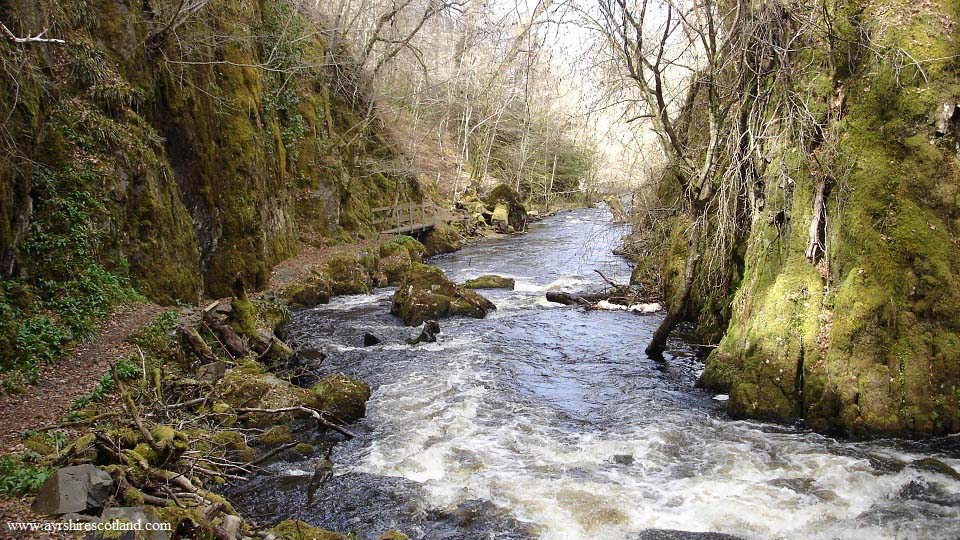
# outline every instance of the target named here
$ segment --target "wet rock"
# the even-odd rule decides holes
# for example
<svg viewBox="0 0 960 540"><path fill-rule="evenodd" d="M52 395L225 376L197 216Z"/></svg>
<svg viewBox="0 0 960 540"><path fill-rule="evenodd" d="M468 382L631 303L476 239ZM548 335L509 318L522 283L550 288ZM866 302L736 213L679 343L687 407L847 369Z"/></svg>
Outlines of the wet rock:
<svg viewBox="0 0 960 540"><path fill-rule="evenodd" d="M406 253L412 261L420 262L426 249L424 245L414 238L406 235L397 235L396 237L380 245L379 250L379 254L381 258L386 258L401 252Z"/></svg>
<svg viewBox="0 0 960 540"><path fill-rule="evenodd" d="M391 313L400 317L407 326L416 326L427 320L459 315L481 318L496 307L493 303L473 291L458 286L447 278L439 268L414 262L407 276L394 295L391 309Z"/></svg>
<svg viewBox="0 0 960 540"><path fill-rule="evenodd" d="M46 481L40 489L32 507L34 511L49 515L58 515L73 512L82 512L101 508L111 492L114 483L109 474L92 465L78 465L59 469Z"/></svg>
<svg viewBox="0 0 960 540"><path fill-rule="evenodd" d="M420 334L414 339L407 340L407 344L414 345L421 343L433 343L437 341L436 335L441 332L441 328L439 322L435 320L427 320L424 324Z"/></svg>
<svg viewBox="0 0 960 540"><path fill-rule="evenodd" d="M299 356L304 359L313 362L321 361L325 358L325 354L322 350L314 348L304 348L299 351Z"/></svg>
<svg viewBox="0 0 960 540"><path fill-rule="evenodd" d="M371 394L369 385L362 381L345 375L330 375L312 388L314 394L318 397L321 410L346 423L351 423L365 416L366 404Z"/></svg>
<svg viewBox="0 0 960 540"><path fill-rule="evenodd" d="M363 338L363 346L366 347L373 346L379 344L382 340L376 336L369 332L365 332Z"/></svg>
<svg viewBox="0 0 960 540"><path fill-rule="evenodd" d="M450 253L459 250L463 244L463 240L459 231L455 228L449 225L440 225L424 234L423 239L423 244L425 248L424 256L432 256L445 253Z"/></svg>
<svg viewBox="0 0 960 540"><path fill-rule="evenodd" d="M515 283L514 279L496 275L483 275L476 278L465 281L463 285L465 288L474 289L514 289Z"/></svg>
<svg viewBox="0 0 960 540"><path fill-rule="evenodd" d="M161 520L155 508L147 506L138 506L134 507L114 507L104 510L100 521L125 523L134 525L140 530L120 531L96 531L87 538L94 540L120 539L127 540L166 540L170 537L168 531L147 530L147 524L161 523Z"/></svg>
<svg viewBox="0 0 960 540"><path fill-rule="evenodd" d="M400 532L396 530L391 530L384 533L379 536L379 540L409 540L409 536Z"/></svg>
<svg viewBox="0 0 960 540"><path fill-rule="evenodd" d="M635 464L635 459L633 455L625 454L619 454L612 456L611 461L616 464L627 466Z"/></svg>
<svg viewBox="0 0 960 540"><path fill-rule="evenodd" d="M314 307L318 305L329 303L331 297L333 293L331 283L323 276L318 274L314 274L304 283L292 287L285 290L282 295L290 305L297 307Z"/></svg>
<svg viewBox="0 0 960 540"><path fill-rule="evenodd" d="M348 255L340 255L332 258L326 263L323 275L328 281L333 295L369 294L372 283L370 272L357 257Z"/></svg>
<svg viewBox="0 0 960 540"><path fill-rule="evenodd" d="M945 475L955 480L960 481L960 473L952 467L940 460L933 458L924 458L915 461L911 464L914 466L921 469Z"/></svg>
<svg viewBox="0 0 960 540"><path fill-rule="evenodd" d="M726 534L709 532L693 532L676 530L660 529L649 529L642 532L632 540L745 540L740 537Z"/></svg>
<svg viewBox="0 0 960 540"><path fill-rule="evenodd" d="M271 532L276 535L278 540L348 540L347 536L319 528L298 520L288 520L282 522L273 528Z"/></svg>

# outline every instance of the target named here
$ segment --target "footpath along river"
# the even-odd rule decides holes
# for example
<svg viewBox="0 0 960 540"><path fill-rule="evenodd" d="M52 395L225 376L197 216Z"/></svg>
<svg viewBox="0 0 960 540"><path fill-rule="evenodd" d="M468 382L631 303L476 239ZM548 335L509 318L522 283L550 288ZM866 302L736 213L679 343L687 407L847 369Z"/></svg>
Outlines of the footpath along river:
<svg viewBox="0 0 960 540"><path fill-rule="evenodd" d="M403 340L417 333L388 314L392 290L334 299L329 305L295 312L289 329L291 341L327 356L316 368L320 374L341 372L365 379L373 389L366 419L352 428L360 436L334 449L335 476L307 503L307 484L314 470L312 459L271 464L272 476L261 477L235 494L241 508L267 522L285 515L372 540L393 527L416 539L486 539L603 540L724 538L652 531L658 529L725 533L741 539L957 540L960 536L960 481L910 463L931 456L960 469L960 436L920 442L890 440L863 442L837 440L792 427L729 419L715 395L693 388L703 363L680 338L672 341L664 364L646 359L642 350L662 316L610 311L586 311L545 302L545 290L591 290L603 286L594 269L625 283L631 268L612 252L626 229L611 224L606 208L561 213L534 225L526 235L490 240L432 260L457 282L491 272L516 278L516 290L483 291L499 308L485 319L443 319L439 342L408 347ZM364 331L384 339L380 346L360 347Z"/></svg>

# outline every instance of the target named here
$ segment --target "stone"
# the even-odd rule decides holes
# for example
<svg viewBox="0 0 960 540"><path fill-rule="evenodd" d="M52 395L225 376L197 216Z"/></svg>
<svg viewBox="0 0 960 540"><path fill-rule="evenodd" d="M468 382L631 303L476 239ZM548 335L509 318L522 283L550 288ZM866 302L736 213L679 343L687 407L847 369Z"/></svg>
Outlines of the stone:
<svg viewBox="0 0 960 540"><path fill-rule="evenodd" d="M315 527L304 522L296 520L288 520L280 523L270 530L280 540L348 540L347 536Z"/></svg>
<svg viewBox="0 0 960 540"><path fill-rule="evenodd" d="M460 315L483 319L489 311L497 308L492 302L471 290L458 286L447 278L439 268L417 263L413 263L407 276L395 292L391 308L391 313L400 317L407 326L417 326L428 320Z"/></svg>
<svg viewBox="0 0 960 540"><path fill-rule="evenodd" d="M216 382L220 380L224 377L227 367L225 362L217 360L218 361L203 365L197 368L197 376L202 380L212 382Z"/></svg>
<svg viewBox="0 0 960 540"><path fill-rule="evenodd" d="M501 232L509 232L508 227L513 227L515 231L519 232L526 229L528 218L527 212L521 201L521 196L510 187L504 184L500 184L494 188L483 198L486 205L495 209L490 223L497 225Z"/></svg>
<svg viewBox="0 0 960 540"><path fill-rule="evenodd" d="M921 469L936 473L942 474L955 480L960 481L960 472L942 461L937 459L928 457L914 461L912 465Z"/></svg>
<svg viewBox="0 0 960 540"><path fill-rule="evenodd" d="M58 515L73 512L82 512L101 508L111 492L114 483L110 475L93 465L87 464L61 468L48 478L39 491L32 507L34 511L48 515Z"/></svg>
<svg viewBox="0 0 960 540"><path fill-rule="evenodd" d="M613 463L626 466L633 465L635 461L634 455L624 454L616 454L618 455L613 455L611 459Z"/></svg>
<svg viewBox="0 0 960 540"><path fill-rule="evenodd" d="M365 332L363 338L363 346L366 347L373 346L379 344L382 340L376 336L369 332Z"/></svg>
<svg viewBox="0 0 960 540"><path fill-rule="evenodd" d="M125 540L167 540L170 532L158 530L147 530L147 523L154 524L162 523L155 508L147 506L136 506L134 507L112 507L103 511L100 521L125 523L136 525L139 530L133 530L119 531L115 530L105 531L95 531L87 537L92 540L113 540L117 538Z"/></svg>
<svg viewBox="0 0 960 540"><path fill-rule="evenodd" d="M415 345L421 343L433 343L437 341L436 335L441 332L441 328L439 322L435 320L427 320L424 324L420 334L416 338L408 340L407 343L411 345Z"/></svg>
<svg viewBox="0 0 960 540"><path fill-rule="evenodd" d="M385 532L379 536L379 540L409 540L409 536L406 535L394 529L389 531Z"/></svg>
<svg viewBox="0 0 960 540"><path fill-rule="evenodd" d="M514 279L496 275L483 275L476 278L470 279L464 282L463 287L471 289L514 289L515 285L515 281Z"/></svg>
<svg viewBox="0 0 960 540"><path fill-rule="evenodd" d="M343 422L350 423L360 419L365 415L367 402L371 396L370 387L364 382L345 375L339 374L328 376L311 389L319 399L320 410Z"/></svg>

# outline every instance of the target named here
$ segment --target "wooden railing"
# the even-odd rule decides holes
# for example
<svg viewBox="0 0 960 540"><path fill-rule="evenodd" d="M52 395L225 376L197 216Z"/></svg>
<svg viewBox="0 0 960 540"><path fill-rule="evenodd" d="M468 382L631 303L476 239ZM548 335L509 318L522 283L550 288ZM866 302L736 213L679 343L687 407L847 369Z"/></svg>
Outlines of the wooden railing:
<svg viewBox="0 0 960 540"><path fill-rule="evenodd" d="M373 218L372 223L375 229L382 233L393 234L420 232L430 230L444 221L441 209L431 202L421 203L404 203L386 207L381 207L372 209Z"/></svg>

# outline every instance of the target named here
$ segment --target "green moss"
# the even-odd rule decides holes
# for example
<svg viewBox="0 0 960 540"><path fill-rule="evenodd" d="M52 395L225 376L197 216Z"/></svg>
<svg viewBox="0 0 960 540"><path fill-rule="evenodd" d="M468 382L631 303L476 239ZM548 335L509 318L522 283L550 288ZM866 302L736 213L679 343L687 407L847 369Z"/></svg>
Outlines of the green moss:
<svg viewBox="0 0 960 540"><path fill-rule="evenodd" d="M271 530L280 540L350 540L347 536L317 528L304 522L295 520L288 520L280 523Z"/></svg>
<svg viewBox="0 0 960 540"><path fill-rule="evenodd" d="M514 279L496 275L483 275L476 278L470 279L463 283L463 287L470 289L513 289L515 285L515 281Z"/></svg>
<svg viewBox="0 0 960 540"><path fill-rule="evenodd" d="M232 309L230 315L230 321L232 328L239 334L251 338L257 338L257 311L250 299L244 298L234 298L232 301Z"/></svg>
<svg viewBox="0 0 960 540"><path fill-rule="evenodd" d="M370 389L368 385L360 380L343 375L331 375L313 387L313 392L319 397L321 409L334 417L346 422L353 422L364 416L366 411L366 403L370 396Z"/></svg>
<svg viewBox="0 0 960 540"><path fill-rule="evenodd" d="M407 326L416 326L427 320L450 316L463 315L482 319L488 311L495 309L493 303L473 291L459 287L447 278L439 268L413 262L404 280L396 290L390 312L400 317Z"/></svg>
<svg viewBox="0 0 960 540"><path fill-rule="evenodd" d="M259 437L260 442L267 446L274 447L289 443L292 439L288 426L284 425L278 425L272 427L266 432Z"/></svg>

